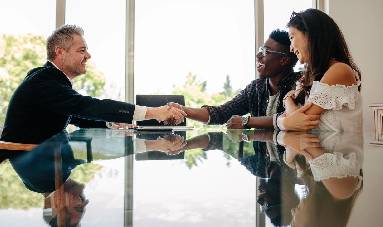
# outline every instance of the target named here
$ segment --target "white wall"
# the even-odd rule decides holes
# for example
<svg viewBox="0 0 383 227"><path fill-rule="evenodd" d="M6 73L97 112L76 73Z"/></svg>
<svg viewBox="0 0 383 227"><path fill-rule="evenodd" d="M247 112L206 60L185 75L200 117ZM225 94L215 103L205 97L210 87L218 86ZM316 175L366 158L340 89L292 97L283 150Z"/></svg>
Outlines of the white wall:
<svg viewBox="0 0 383 227"><path fill-rule="evenodd" d="M355 61L362 71L362 91L364 110L364 127L370 130L373 126L372 122L372 111L366 107L373 102L383 102L383 0L327 0L325 4L327 8L326 11L338 24L342 30L353 56Z"/></svg>
<svg viewBox="0 0 383 227"><path fill-rule="evenodd" d="M367 106L374 102L383 102L383 0L326 0L326 11L338 24L344 33L347 42L351 50L354 59L362 71L362 92L364 111L364 163L363 168L364 176L363 189L353 208L353 212L347 226L355 227L360 226L382 226L383 219L382 212L383 196L379 195L383 190L383 186L382 182L383 176L383 172L381 168L383 160L383 147L372 146L368 143L372 140L373 130L372 112Z"/></svg>

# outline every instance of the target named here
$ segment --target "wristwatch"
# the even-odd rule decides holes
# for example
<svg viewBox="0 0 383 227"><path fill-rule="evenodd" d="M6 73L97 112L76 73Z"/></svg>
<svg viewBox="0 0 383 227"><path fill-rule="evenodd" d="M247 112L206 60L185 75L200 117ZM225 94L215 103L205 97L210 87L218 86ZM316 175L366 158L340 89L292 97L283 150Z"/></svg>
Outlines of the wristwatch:
<svg viewBox="0 0 383 227"><path fill-rule="evenodd" d="M242 124L243 128L247 128L246 129L250 128L248 125L250 116L242 116Z"/></svg>
<svg viewBox="0 0 383 227"><path fill-rule="evenodd" d="M245 141L248 142L249 140L248 135L243 133L241 135L241 141Z"/></svg>

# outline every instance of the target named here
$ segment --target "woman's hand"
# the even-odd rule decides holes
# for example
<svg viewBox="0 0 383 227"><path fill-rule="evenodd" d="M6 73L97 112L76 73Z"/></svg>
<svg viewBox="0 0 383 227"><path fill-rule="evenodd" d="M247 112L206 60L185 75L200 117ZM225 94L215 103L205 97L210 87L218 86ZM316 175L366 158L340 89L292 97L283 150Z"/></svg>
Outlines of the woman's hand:
<svg viewBox="0 0 383 227"><path fill-rule="evenodd" d="M306 156L307 152L308 149L315 148L320 148L321 146L319 137L313 134L308 133L296 132L287 132L282 135L282 143L287 147L295 152Z"/></svg>
<svg viewBox="0 0 383 227"><path fill-rule="evenodd" d="M313 129L318 127L319 125L320 119L320 115L317 115L305 114L305 111L311 107L313 103L308 103L296 110L289 114L287 114L287 116L283 118L282 123L283 127L287 130L296 131L305 131Z"/></svg>
<svg viewBox="0 0 383 227"><path fill-rule="evenodd" d="M324 152L320 144L320 139L316 135L300 132L279 132L283 134L281 134L281 141L277 140L285 147L285 151L284 160L287 165L295 170L297 167L295 161L297 155L301 155L305 157L306 160L312 160L316 155L312 153L313 149L318 150L322 153Z"/></svg>
<svg viewBox="0 0 383 227"><path fill-rule="evenodd" d="M287 93L283 100L286 112L286 114L289 114L299 109L299 106L295 104L294 100L295 98L295 90L291 90L291 91Z"/></svg>

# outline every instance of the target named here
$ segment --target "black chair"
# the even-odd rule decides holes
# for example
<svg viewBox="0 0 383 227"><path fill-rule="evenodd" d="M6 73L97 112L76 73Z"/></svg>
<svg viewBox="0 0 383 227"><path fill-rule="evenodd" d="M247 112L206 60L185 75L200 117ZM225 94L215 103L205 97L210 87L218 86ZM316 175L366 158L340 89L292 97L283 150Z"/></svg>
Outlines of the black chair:
<svg viewBox="0 0 383 227"><path fill-rule="evenodd" d="M93 161L92 147L91 142L92 142L92 138L91 137L79 136L71 136L69 140L73 142L83 142L87 145L86 146L87 162L90 163Z"/></svg>
<svg viewBox="0 0 383 227"><path fill-rule="evenodd" d="M185 105L185 100L183 95L136 95L136 104L142 106L154 107L158 107L164 105L165 105L169 102L173 102L178 103L182 105ZM137 125L142 126L160 126L165 124L163 122L159 122L155 120L146 120L144 121L139 121L138 120ZM186 118L185 121L178 125L182 126L186 126Z"/></svg>

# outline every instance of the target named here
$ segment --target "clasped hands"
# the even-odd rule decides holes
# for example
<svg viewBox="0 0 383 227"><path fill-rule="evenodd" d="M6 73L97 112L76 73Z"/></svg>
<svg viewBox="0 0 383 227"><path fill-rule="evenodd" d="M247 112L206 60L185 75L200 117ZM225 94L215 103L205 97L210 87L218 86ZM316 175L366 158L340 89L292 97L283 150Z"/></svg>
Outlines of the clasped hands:
<svg viewBox="0 0 383 227"><path fill-rule="evenodd" d="M177 125L183 122L184 121L184 117L188 116L187 115L184 109L184 106L180 104L172 102L170 102L165 105L167 108L175 111L177 111L182 114L182 119L177 120L177 119L172 117L164 121L164 124L167 125Z"/></svg>
<svg viewBox="0 0 383 227"><path fill-rule="evenodd" d="M169 105L163 105L165 106L155 107L148 107L146 117L149 119L155 119L159 122L164 122L165 125L177 125L183 122L186 115L187 115L182 109Z"/></svg>
<svg viewBox="0 0 383 227"><path fill-rule="evenodd" d="M155 140L148 140L145 142L148 150L155 150L163 152L168 154L169 155L175 155L179 153L183 150L184 150L187 144L187 143L183 137L179 135L174 134L170 134L160 137L159 137Z"/></svg>
<svg viewBox="0 0 383 227"><path fill-rule="evenodd" d="M159 122L164 122L165 125L177 125L183 122L186 115L186 114L179 104L176 104L172 105L168 104L163 106L157 107L147 107L147 110L145 115L145 119L155 119ZM107 128L114 129L130 129L135 127L135 125L133 124L124 123L112 122L107 122L106 124ZM180 106L175 106L175 105L179 105Z"/></svg>

